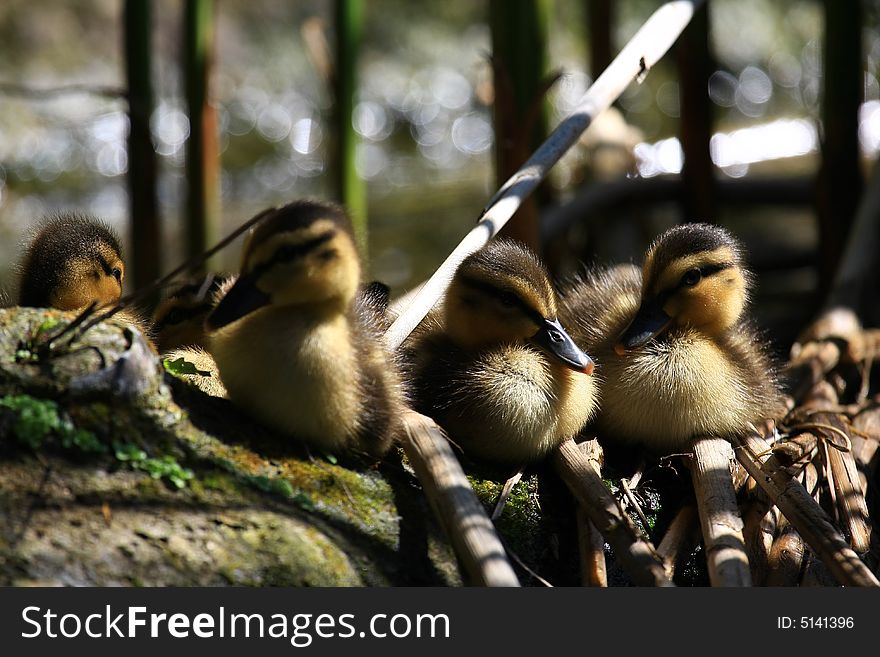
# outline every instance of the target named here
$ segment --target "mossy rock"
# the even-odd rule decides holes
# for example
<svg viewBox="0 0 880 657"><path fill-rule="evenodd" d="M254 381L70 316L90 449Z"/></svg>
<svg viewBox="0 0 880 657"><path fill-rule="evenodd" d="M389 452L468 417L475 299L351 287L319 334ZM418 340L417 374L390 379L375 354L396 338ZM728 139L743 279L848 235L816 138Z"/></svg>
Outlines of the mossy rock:
<svg viewBox="0 0 880 657"><path fill-rule="evenodd" d="M166 372L138 331L116 319L96 325L69 345L65 334L48 350L45 343L74 318L73 314L49 310L15 308L0 310L0 584L57 583L72 585L297 585L318 586L461 585L457 563L414 477L396 451L380 462L354 456L309 454L301 446L274 434L238 412L228 401L208 396Z"/></svg>

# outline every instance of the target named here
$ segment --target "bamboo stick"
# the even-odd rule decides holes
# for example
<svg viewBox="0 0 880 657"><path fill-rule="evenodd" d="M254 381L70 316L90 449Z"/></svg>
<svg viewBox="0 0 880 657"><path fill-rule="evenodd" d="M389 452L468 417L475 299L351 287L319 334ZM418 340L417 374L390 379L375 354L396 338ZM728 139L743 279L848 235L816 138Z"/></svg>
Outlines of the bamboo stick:
<svg viewBox="0 0 880 657"><path fill-rule="evenodd" d="M752 580L743 535L743 522L740 515L731 474L731 465L735 458L729 441L718 437L699 437L693 442L694 456L691 469L702 530L710 581L713 586L752 586Z"/></svg>
<svg viewBox="0 0 880 657"><path fill-rule="evenodd" d="M124 7L125 45L125 60L129 107L128 166L127 177L131 222L132 263L130 281L136 290L158 277L160 269L160 219L158 209L158 180L156 154L153 147L150 128L150 118L153 111L154 95L151 79L151 57L152 3L147 0L126 0Z"/></svg>
<svg viewBox="0 0 880 657"><path fill-rule="evenodd" d="M866 553L870 544L871 527L864 489L859 479L859 473L855 458L851 448L852 444L849 426L842 415L830 410L837 406L838 399L830 385L823 380L812 389L802 409L811 413L805 421L815 427L814 429L826 442L823 446L823 452L826 456L829 472L829 484L840 524L852 547L858 553ZM849 445L840 445L840 440L845 436ZM826 408L830 412L819 412Z"/></svg>
<svg viewBox="0 0 880 657"><path fill-rule="evenodd" d="M186 233L187 237L187 253L191 258L204 252L220 236L220 155L216 106L212 103L211 82L215 58L215 34L214 0L187 0L184 9L184 34L183 47L185 62L186 97L190 126L190 133L186 143L187 211Z"/></svg>
<svg viewBox="0 0 880 657"><path fill-rule="evenodd" d="M499 186L518 169L533 151L547 137L547 117L546 86L548 39L552 15L552 4L546 0L490 0L488 10L492 49L493 86L494 90L493 119L495 134L495 177ZM527 199L505 228L504 234L527 245L536 252L540 251L540 245L538 200L534 197ZM546 187L536 196L547 197Z"/></svg>
<svg viewBox="0 0 880 657"><path fill-rule="evenodd" d="M692 552L698 542L697 535L699 531L699 517L695 504L686 504L680 508L657 547L657 552L663 562L665 571L668 577L672 579L682 557Z"/></svg>
<svg viewBox="0 0 880 657"><path fill-rule="evenodd" d="M709 150L713 134L713 114L714 106L706 90L711 76L717 69L710 43L710 4L705 4L696 13L674 49L674 60L677 66L680 102L679 134L683 155L683 164L681 174L683 192L681 200L683 216L689 218L718 216L715 167Z"/></svg>
<svg viewBox="0 0 880 657"><path fill-rule="evenodd" d="M409 410L404 418L408 440L402 444L436 516L440 521L464 569L472 582L484 586L520 586L519 581L508 560L503 546L483 506L475 494L440 428L430 418Z"/></svg>
<svg viewBox="0 0 880 657"><path fill-rule="evenodd" d="M627 515L623 513L615 499L608 490L587 458L572 440L566 440L552 455L553 464L557 472L587 513L596 527L610 544L618 560L637 586L671 586L672 583L666 574L662 561L651 544L643 539Z"/></svg>
<svg viewBox="0 0 880 657"><path fill-rule="evenodd" d="M605 540L597 529L582 506L578 505L576 512L576 518L580 558L581 578L583 586L596 587L607 587L608 585L604 548Z"/></svg>
<svg viewBox="0 0 880 657"><path fill-rule="evenodd" d="M876 468L876 455L880 446L880 406L863 410L853 419L853 428L869 437L866 438L857 434L852 436L853 450L853 455L859 467L859 476L862 489L867 495L868 485L868 477Z"/></svg>
<svg viewBox="0 0 880 657"><path fill-rule="evenodd" d="M357 91L357 64L363 26L364 0L334 0L336 37L335 46L336 59L333 79L334 105L333 117L335 134L332 169L337 198L346 208L351 219L358 245L363 256L367 257L367 231L368 213L366 184L357 172L355 155L358 139L352 120Z"/></svg>
<svg viewBox="0 0 880 657"><path fill-rule="evenodd" d="M755 586L762 586L766 584L769 568L769 556L777 531L779 520L779 512L777 507L771 503L762 490L758 489L745 507L743 513L743 535L751 569L752 581Z"/></svg>
<svg viewBox="0 0 880 657"><path fill-rule="evenodd" d="M480 217L477 226L468 233L426 283L414 301L395 321L385 335L387 345L393 350L398 348L444 293L456 269L465 258L486 244L505 224L545 177L552 166L571 148L597 115L609 107L623 92L632 80L641 79L668 50L689 22L696 7L702 4L703 0L676 0L666 3L657 9L588 90L572 113L564 119L517 173L511 176L487 204Z"/></svg>
<svg viewBox="0 0 880 657"><path fill-rule="evenodd" d="M582 584L586 586L599 587L607 587L607 570L604 550L605 540L593 523L583 505L578 501L576 511L576 515ZM604 458L603 450L595 438L578 443L578 447L590 463L597 475L601 476L601 469Z"/></svg>
<svg viewBox="0 0 880 657"><path fill-rule="evenodd" d="M828 450L829 463L833 476L837 505L840 519L845 533L849 538L851 547L858 553L865 553L870 547L871 526L865 496L865 492L859 479L859 471L852 451L844 452L833 448ZM836 418L838 426L844 424Z"/></svg>
<svg viewBox="0 0 880 657"><path fill-rule="evenodd" d="M825 294L833 290L833 279L846 251L848 234L853 226L865 188L862 174L859 135L859 110L864 94L862 67L863 22L866 10L861 2L840 2L836 0L824 0L823 70L829 73L822 78L821 111L821 161L816 178L816 211L819 236L817 265L820 276L820 288ZM871 245L862 243L861 248L871 249ZM877 254L876 248L869 253Z"/></svg>
<svg viewBox="0 0 880 657"><path fill-rule="evenodd" d="M771 455L763 465L758 455L767 452L767 443L755 433L733 437L736 455L739 461L764 490L810 547L842 584L858 586L880 586L876 577L859 558L833 524L828 516L798 481L794 480Z"/></svg>

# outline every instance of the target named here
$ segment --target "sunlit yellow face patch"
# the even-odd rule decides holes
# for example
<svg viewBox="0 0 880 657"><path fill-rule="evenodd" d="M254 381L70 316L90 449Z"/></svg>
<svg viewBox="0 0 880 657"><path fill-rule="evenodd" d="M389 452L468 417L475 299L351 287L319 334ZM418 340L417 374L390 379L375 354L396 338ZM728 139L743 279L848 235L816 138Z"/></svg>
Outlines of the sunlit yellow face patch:
<svg viewBox="0 0 880 657"><path fill-rule="evenodd" d="M347 301L354 297L360 276L359 260L356 248L350 236L339 228L335 222L328 220L318 220L302 228L270 234L259 243L248 245L244 270L248 276L252 276L257 288L271 297L271 303L278 304L313 302L334 298Z"/></svg>
<svg viewBox="0 0 880 657"><path fill-rule="evenodd" d="M455 280L448 291L444 308L447 332L458 345L465 348L475 348L493 344L523 342L540 330L533 313L529 313L523 306L528 303L513 287L497 287L493 284L475 285L473 281L459 279Z"/></svg>
<svg viewBox="0 0 880 657"><path fill-rule="evenodd" d="M735 253L726 245L714 250L689 254L676 259L657 275L655 280L651 281L646 277L650 275L648 259L645 266L646 281L650 281L647 289L652 297L665 291L674 289L680 285L685 274L693 269L701 269L722 266L732 267L738 261Z"/></svg>
<svg viewBox="0 0 880 657"><path fill-rule="evenodd" d="M736 263L736 256L729 247L721 247L715 250L686 255L673 261L660 274L656 283L649 287L654 297L662 302L662 310L678 325L686 325L702 329L709 333L720 332L733 325L742 313L747 300L747 280L742 270Z"/></svg>
<svg viewBox="0 0 880 657"><path fill-rule="evenodd" d="M94 245L93 255L86 257L76 257L66 263L64 274L56 288L52 291L50 301L52 306L64 310L82 309L94 303L100 306L115 304L121 296L124 277L124 265L114 249L102 243Z"/></svg>

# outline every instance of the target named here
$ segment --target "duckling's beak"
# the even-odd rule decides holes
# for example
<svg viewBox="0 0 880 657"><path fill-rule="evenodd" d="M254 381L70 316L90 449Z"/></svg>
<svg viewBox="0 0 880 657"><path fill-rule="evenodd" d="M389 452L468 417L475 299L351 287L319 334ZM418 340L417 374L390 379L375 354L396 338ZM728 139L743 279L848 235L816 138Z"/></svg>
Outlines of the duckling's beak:
<svg viewBox="0 0 880 657"><path fill-rule="evenodd" d="M673 319L663 311L661 299L654 299L647 301L643 301L634 319L620 337L614 346L615 353L622 355L627 351L644 344L664 331Z"/></svg>
<svg viewBox="0 0 880 657"><path fill-rule="evenodd" d="M223 327L266 305L271 301L270 296L258 288L253 277L246 275L241 275L225 295L206 320L207 329L212 331Z"/></svg>
<svg viewBox="0 0 880 657"><path fill-rule="evenodd" d="M571 368L588 375L593 374L594 364L590 357L579 348L557 320L544 319L544 324L537 333L530 338L532 342L549 354Z"/></svg>

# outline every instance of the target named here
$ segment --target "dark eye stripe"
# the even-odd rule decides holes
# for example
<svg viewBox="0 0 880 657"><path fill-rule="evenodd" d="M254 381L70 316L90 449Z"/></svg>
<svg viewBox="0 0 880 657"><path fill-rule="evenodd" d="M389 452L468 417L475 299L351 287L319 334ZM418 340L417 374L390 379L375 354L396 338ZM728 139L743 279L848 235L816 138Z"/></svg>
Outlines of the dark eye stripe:
<svg viewBox="0 0 880 657"><path fill-rule="evenodd" d="M461 276L462 282L473 289L478 290L502 303L510 303L524 314L539 324L543 323L544 317L529 305L515 292L511 290L495 286L482 280L467 276Z"/></svg>
<svg viewBox="0 0 880 657"><path fill-rule="evenodd" d="M197 306L189 307L178 307L171 310L163 317L154 323L154 330L160 331L171 325L178 324L198 316L204 316L212 309L209 303Z"/></svg>
<svg viewBox="0 0 880 657"><path fill-rule="evenodd" d="M732 263L723 262L725 263L716 263L699 267L699 270L702 278L708 277L733 266ZM678 284L672 289L667 292L671 293L677 290L689 286L683 281L688 272L685 272Z"/></svg>
<svg viewBox="0 0 880 657"><path fill-rule="evenodd" d="M277 264L283 262L290 262L299 259L329 241L336 235L336 231L327 231L308 241L296 244L286 244L278 247L268 260L258 265L251 271L251 275L255 277L259 277Z"/></svg>
<svg viewBox="0 0 880 657"><path fill-rule="evenodd" d="M102 254L98 253L96 257L102 269L107 276L112 276L112 268L106 259Z"/></svg>

